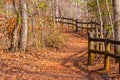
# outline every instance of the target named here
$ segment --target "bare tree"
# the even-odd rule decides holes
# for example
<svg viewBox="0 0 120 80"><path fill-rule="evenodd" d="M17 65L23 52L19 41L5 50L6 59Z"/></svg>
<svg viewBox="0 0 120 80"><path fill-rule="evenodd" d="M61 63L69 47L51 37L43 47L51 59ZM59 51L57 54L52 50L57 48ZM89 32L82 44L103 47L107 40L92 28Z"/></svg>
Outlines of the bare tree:
<svg viewBox="0 0 120 80"><path fill-rule="evenodd" d="M112 35L113 33L112 37L114 38L114 30L112 17L110 13L109 0L106 0L106 3L108 14L109 17L112 30Z"/></svg>
<svg viewBox="0 0 120 80"><path fill-rule="evenodd" d="M100 21L101 30L100 28L101 38L103 38L103 26L102 13L100 7L99 0L97 0L97 5L99 13Z"/></svg>
<svg viewBox="0 0 120 80"><path fill-rule="evenodd" d="M21 51L25 51L26 50L27 38L27 28L28 30L27 23L27 7L26 0L20 0L21 14L21 26L20 39L19 44L20 42L19 47Z"/></svg>
<svg viewBox="0 0 120 80"><path fill-rule="evenodd" d="M52 4L53 6L52 7L53 17L54 29L55 31L56 25L55 19L56 15L56 0L52 0Z"/></svg>
<svg viewBox="0 0 120 80"><path fill-rule="evenodd" d="M14 28L12 34L12 39L11 43L10 50L14 52L16 51L18 47L17 38L18 25L19 17L19 12L17 10L15 0L12 0L14 8L14 11L16 16Z"/></svg>
<svg viewBox="0 0 120 80"><path fill-rule="evenodd" d="M119 6L120 0L113 0L113 8L114 22L114 30L115 40L120 40L120 4ZM120 46L116 45L115 44L115 48L113 49L115 49L115 53L120 54Z"/></svg>

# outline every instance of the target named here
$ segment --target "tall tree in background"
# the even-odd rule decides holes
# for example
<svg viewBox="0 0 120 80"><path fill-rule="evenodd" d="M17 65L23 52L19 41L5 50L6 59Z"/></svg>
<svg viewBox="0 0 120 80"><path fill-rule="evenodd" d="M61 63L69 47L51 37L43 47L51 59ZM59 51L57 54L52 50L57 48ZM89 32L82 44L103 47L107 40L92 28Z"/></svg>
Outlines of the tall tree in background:
<svg viewBox="0 0 120 80"><path fill-rule="evenodd" d="M59 8L58 3L59 5L59 0L56 0L55 5L56 3L56 17L59 17L60 16L59 12Z"/></svg>
<svg viewBox="0 0 120 80"><path fill-rule="evenodd" d="M21 14L21 29L20 36L20 40L19 44L20 42L19 47L21 51L25 51L26 50L27 38L27 28L28 30L27 23L27 7L26 0L20 0Z"/></svg>
<svg viewBox="0 0 120 80"><path fill-rule="evenodd" d="M114 32L115 38L115 40L120 40L120 0L113 0L113 8L114 22L114 31L115 33ZM115 53L120 54L120 46L116 45L115 46Z"/></svg>
<svg viewBox="0 0 120 80"><path fill-rule="evenodd" d="M102 13L100 7L99 0L97 0L97 5L99 14L100 20L100 25L101 27L100 28L101 38L103 38L103 26Z"/></svg>
<svg viewBox="0 0 120 80"><path fill-rule="evenodd" d="M114 29L113 22L112 18L113 14L111 14L110 7L112 7L108 4L113 3L111 1L107 0L106 1L106 5L108 13L109 18L112 31L112 36L114 39Z"/></svg>
<svg viewBox="0 0 120 80"><path fill-rule="evenodd" d="M56 0L52 0L52 4L53 6L52 7L53 17L54 29L55 31L56 25L55 19L56 15Z"/></svg>

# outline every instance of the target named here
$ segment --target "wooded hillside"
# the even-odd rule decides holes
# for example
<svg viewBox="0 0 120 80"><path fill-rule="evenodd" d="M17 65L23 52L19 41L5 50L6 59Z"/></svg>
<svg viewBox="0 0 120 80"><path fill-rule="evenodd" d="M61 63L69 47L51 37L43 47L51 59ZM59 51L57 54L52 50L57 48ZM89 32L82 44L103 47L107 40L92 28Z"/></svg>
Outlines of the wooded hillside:
<svg viewBox="0 0 120 80"><path fill-rule="evenodd" d="M74 80L113 80L120 79L119 75L120 71L120 4L120 0L0 0L0 58L0 77L3 80L11 80L26 79L31 76L28 80ZM112 75L116 72L117 75ZM19 72L19 75L15 74Z"/></svg>

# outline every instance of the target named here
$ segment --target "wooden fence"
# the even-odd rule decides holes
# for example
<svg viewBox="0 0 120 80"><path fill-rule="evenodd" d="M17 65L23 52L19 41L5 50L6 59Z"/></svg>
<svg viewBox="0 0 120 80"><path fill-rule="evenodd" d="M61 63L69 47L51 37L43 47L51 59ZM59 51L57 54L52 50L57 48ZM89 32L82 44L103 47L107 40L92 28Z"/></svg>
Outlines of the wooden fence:
<svg viewBox="0 0 120 80"><path fill-rule="evenodd" d="M88 22L84 22L80 21L77 19L75 20L71 18L57 17L56 18L56 22L61 23L63 27L63 24L68 24L68 26L71 25L75 26L75 31L78 32L79 27L82 31L83 33L83 29L84 30L97 29L95 28L101 25L93 21ZM87 26L82 26L85 25ZM89 26L90 24L90 28Z"/></svg>
<svg viewBox="0 0 120 80"><path fill-rule="evenodd" d="M99 38L93 38L93 35L91 31L88 36L88 64L92 64L94 59L95 54L105 55L104 56L104 68L105 70L109 70L110 68L110 63L109 65L110 61L109 59L110 57L115 59L119 61L119 74L120 72L120 55L116 53L111 53L110 49L110 45L112 44L117 45L115 44L120 45L120 41L113 40L109 39L105 38L107 39ZM103 42L104 44L105 50L104 51L98 50L95 49L94 44L96 42Z"/></svg>
<svg viewBox="0 0 120 80"><path fill-rule="evenodd" d="M112 44L117 45L115 44L120 45L120 41L117 41L109 39L99 38L99 32L100 24L97 23L93 21L88 22L84 22L80 21L77 19L75 20L71 18L57 17L56 18L56 22L63 24L61 25L66 24L68 24L68 26L71 25L75 26L75 31L77 32L79 28L83 29L81 30L86 29L88 33L88 64L92 64L94 59L95 54L105 55L104 56L104 68L105 70L109 70L110 68L110 63L109 65L110 60L109 59L110 57L115 59L119 61L119 74L120 72L120 55L115 53L109 53L111 52L110 49L110 45ZM105 49L101 49L101 45L99 45L97 44L96 48L94 43L100 43L98 42L105 44L103 45ZM84 24L87 25L83 27L82 25ZM91 26L88 26L89 25Z"/></svg>

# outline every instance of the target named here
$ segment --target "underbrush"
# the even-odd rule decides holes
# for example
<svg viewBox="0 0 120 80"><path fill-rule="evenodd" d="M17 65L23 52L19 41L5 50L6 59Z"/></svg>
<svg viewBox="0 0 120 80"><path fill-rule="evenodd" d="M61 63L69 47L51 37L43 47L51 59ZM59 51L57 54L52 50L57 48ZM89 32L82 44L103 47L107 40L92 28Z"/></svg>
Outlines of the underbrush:
<svg viewBox="0 0 120 80"><path fill-rule="evenodd" d="M29 30L28 35L28 48L38 48L36 49L48 47L53 48L59 49L60 48L64 45L65 41L65 39L62 33L62 32L59 31L59 29L56 29L54 32L53 28L45 27L44 27L43 31L41 30L37 30L39 29L35 30L35 34L33 34L32 30Z"/></svg>
<svg viewBox="0 0 120 80"><path fill-rule="evenodd" d="M54 32L50 34L49 35L45 40L45 44L47 47L51 47L56 48L58 49L62 47L65 42L65 40L63 34L59 32Z"/></svg>
<svg viewBox="0 0 120 80"><path fill-rule="evenodd" d="M27 49L40 49L44 47L49 47L58 49L62 47L65 41L63 34L59 31L61 29L58 29L54 30L54 25L51 19L49 19L44 22L40 22L38 19L38 17L35 17L35 22L34 20L35 24L33 25L32 26L32 22L29 21L28 29L27 42ZM3 22L5 23L0 23L3 25L0 25L0 49L9 49L11 45L12 38L12 34L14 27L14 17L11 18L5 21L8 23ZM16 40L17 46L16 46L17 48L19 44L20 32L18 29L17 38L17 42Z"/></svg>

